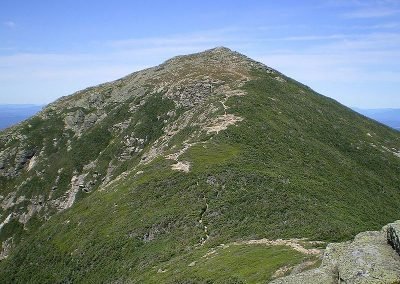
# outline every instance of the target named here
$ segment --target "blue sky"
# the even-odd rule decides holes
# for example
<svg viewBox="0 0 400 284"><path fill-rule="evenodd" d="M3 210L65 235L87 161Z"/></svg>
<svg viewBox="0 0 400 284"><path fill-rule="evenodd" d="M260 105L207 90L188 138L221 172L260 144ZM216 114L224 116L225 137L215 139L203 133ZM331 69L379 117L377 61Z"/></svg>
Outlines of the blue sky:
<svg viewBox="0 0 400 284"><path fill-rule="evenodd" d="M302 1L256 1L252 0L210 1L161 1L85 0L44 1L0 0L0 103L48 103L59 97L92 85L116 79L134 71L155 65L175 55L191 53L218 46L225 46L243 53L272 67L324 94L333 98L346 105L365 108L386 107L400 107L400 0L372 0L354 1L350 0Z"/></svg>

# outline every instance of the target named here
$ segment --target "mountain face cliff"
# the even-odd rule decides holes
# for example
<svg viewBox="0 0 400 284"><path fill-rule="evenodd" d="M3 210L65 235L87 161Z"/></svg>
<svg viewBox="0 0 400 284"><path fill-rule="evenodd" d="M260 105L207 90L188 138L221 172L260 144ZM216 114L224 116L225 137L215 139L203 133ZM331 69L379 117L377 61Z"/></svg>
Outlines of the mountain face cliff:
<svg viewBox="0 0 400 284"><path fill-rule="evenodd" d="M264 65L226 48L217 48L196 54L175 57L158 66L134 73L116 81L89 88L58 100L46 107L36 116L0 133L0 278L5 283L242 283L257 283L284 275L284 266L317 266L320 250L326 241L346 240L364 230L378 229L387 223L400 218L400 134L357 113Z"/></svg>

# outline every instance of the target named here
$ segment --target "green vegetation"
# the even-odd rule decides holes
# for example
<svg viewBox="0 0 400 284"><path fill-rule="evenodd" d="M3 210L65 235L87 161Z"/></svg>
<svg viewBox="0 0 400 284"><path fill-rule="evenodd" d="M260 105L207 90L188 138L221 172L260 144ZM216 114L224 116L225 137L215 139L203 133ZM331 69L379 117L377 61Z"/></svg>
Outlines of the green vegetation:
<svg viewBox="0 0 400 284"><path fill-rule="evenodd" d="M264 283L271 279L274 273L280 268L285 266L290 267L300 263L309 258L287 247L281 246L276 247L261 245L231 245L222 248L218 248L207 252L204 248L196 250L192 253L183 255L175 258L172 261L164 263L150 272L142 276L143 281L150 283L253 283Z"/></svg>
<svg viewBox="0 0 400 284"><path fill-rule="evenodd" d="M198 144L193 146L184 157L188 159L193 162L193 166L195 171L203 171L214 166L218 165L222 167L227 164L227 162L237 155L238 155L239 151L240 144L233 146L229 144L209 143L204 144Z"/></svg>

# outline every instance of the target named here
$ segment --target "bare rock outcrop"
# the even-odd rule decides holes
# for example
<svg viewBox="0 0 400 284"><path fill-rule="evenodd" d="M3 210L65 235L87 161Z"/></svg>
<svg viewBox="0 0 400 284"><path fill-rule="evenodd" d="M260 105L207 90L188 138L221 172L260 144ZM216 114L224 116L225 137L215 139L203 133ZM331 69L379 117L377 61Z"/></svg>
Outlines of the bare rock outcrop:
<svg viewBox="0 0 400 284"><path fill-rule="evenodd" d="M0 261L7 258L11 251L13 244L13 239L12 237L7 239L1 243L0 257Z"/></svg>
<svg viewBox="0 0 400 284"><path fill-rule="evenodd" d="M384 226L381 231L370 231L361 233L356 236L353 241L341 243L333 243L328 245L324 254L322 263L319 268L292 275L277 279L271 282L273 284L284 284L301 283L305 284L312 283L344 283L348 284L359 283L400 283L400 256L398 252L399 245L400 221Z"/></svg>
<svg viewBox="0 0 400 284"><path fill-rule="evenodd" d="M400 221L398 221L387 225L387 240L388 242L399 255L400 255Z"/></svg>

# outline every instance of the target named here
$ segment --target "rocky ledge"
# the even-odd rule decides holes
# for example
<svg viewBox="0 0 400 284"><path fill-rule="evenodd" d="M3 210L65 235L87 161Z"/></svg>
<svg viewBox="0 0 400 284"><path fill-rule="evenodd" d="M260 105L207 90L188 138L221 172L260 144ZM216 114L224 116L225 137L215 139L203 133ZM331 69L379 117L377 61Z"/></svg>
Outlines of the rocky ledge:
<svg viewBox="0 0 400 284"><path fill-rule="evenodd" d="M400 255L400 231L400 221L397 221L397 222L390 224L387 227L387 240L388 242L399 255Z"/></svg>
<svg viewBox="0 0 400 284"><path fill-rule="evenodd" d="M348 284L357 283L400 283L400 243L399 239L400 233L400 220L383 227L381 231L371 231L358 234L352 241L341 243L333 243L328 245L324 253L321 266L318 268L280 278L269 283L273 284L289 284L296 283L311 284L344 283Z"/></svg>

